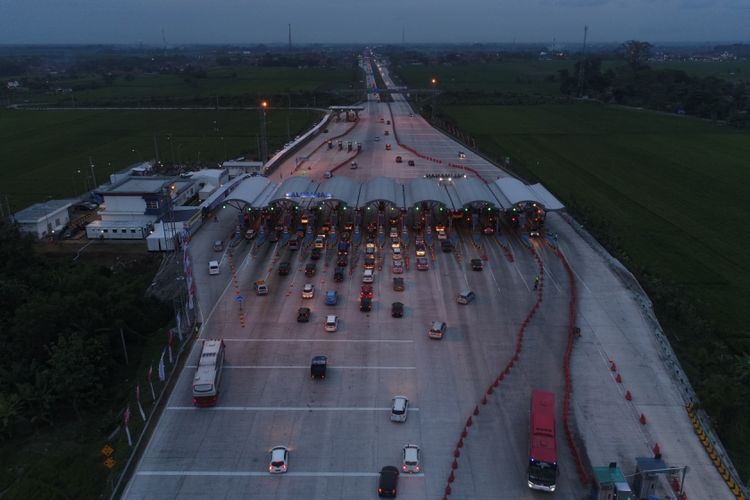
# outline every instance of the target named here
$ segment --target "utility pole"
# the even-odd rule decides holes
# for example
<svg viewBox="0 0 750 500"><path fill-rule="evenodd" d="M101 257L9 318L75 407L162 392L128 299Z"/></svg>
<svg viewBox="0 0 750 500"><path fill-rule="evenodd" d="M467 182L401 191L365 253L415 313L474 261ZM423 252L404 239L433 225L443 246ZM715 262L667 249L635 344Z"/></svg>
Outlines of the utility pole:
<svg viewBox="0 0 750 500"><path fill-rule="evenodd" d="M89 160L89 165L91 170L92 180L92 190L96 189L96 185L97 185L95 176L94 167L95 166L92 160L92 158L90 155Z"/></svg>
<svg viewBox="0 0 750 500"><path fill-rule="evenodd" d="M583 93L585 73L585 66L586 62L585 55L586 46L588 26L586 24L584 27L584 35L581 56L581 60L579 64L579 70L578 93L578 98L583 97Z"/></svg>
<svg viewBox="0 0 750 500"><path fill-rule="evenodd" d="M402 41L401 39L402 46L405 45L405 25L402 25Z"/></svg>
<svg viewBox="0 0 750 500"><path fill-rule="evenodd" d="M292 50L292 39L291 24L288 24L288 49L290 53Z"/></svg>
<svg viewBox="0 0 750 500"><path fill-rule="evenodd" d="M154 133L153 136L154 144L155 158L158 163L160 160L158 141L156 133Z"/></svg>
<svg viewBox="0 0 750 500"><path fill-rule="evenodd" d="M266 108L268 107L268 101L262 101L259 109L260 113L261 123L261 160L264 165L267 161L268 150L267 137L266 112Z"/></svg>

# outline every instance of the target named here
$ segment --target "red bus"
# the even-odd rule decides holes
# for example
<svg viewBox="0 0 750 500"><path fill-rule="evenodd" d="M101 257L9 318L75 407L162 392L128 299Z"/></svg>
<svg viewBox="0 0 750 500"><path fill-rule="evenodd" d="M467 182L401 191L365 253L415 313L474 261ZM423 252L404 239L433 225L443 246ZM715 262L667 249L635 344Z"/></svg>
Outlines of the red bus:
<svg viewBox="0 0 750 500"><path fill-rule="evenodd" d="M554 492L556 487L557 467L555 424L555 397L552 392L535 389L532 393L530 419L530 444L528 474L528 486L533 489Z"/></svg>

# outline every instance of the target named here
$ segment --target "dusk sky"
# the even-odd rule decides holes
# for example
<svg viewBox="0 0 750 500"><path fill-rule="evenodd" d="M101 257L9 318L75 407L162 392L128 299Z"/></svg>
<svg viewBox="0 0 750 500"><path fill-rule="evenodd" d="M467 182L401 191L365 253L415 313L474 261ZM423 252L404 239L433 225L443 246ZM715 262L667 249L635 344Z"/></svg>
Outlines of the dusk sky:
<svg viewBox="0 0 750 500"><path fill-rule="evenodd" d="M401 42L402 25L406 30L406 42L430 42L550 42L554 36L558 42L580 42L584 24L589 24L589 40L593 43L638 39L652 42L687 41L729 41L750 42L750 0L383 0L377 1L339 0L0 0L0 43L132 43L161 44L162 27L169 45L191 43L286 43L288 23L292 23L294 43L372 42L377 43Z"/></svg>

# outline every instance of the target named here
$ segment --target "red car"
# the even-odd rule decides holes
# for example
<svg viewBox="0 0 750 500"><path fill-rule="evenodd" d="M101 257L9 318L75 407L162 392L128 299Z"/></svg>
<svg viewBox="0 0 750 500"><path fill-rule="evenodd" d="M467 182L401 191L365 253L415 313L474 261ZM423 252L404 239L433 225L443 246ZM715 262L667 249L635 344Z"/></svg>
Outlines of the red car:
<svg viewBox="0 0 750 500"><path fill-rule="evenodd" d="M360 298L367 298L372 299L373 297L373 289L372 285L366 284L365 284L361 286Z"/></svg>

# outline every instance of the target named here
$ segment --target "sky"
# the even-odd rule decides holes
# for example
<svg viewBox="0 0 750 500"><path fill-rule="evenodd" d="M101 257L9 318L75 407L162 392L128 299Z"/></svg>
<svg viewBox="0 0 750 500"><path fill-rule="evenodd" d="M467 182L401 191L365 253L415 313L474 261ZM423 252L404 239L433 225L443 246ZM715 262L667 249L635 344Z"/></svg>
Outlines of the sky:
<svg viewBox="0 0 750 500"><path fill-rule="evenodd" d="M589 25L589 42L618 42L635 39L652 42L750 42L750 0L368 0L0 0L0 44L33 43L125 43L162 44L162 28L169 45L196 43L236 44L287 43L287 24L292 24L293 43L400 43L404 28L406 43L482 43L537 42L580 43L584 25Z"/></svg>

